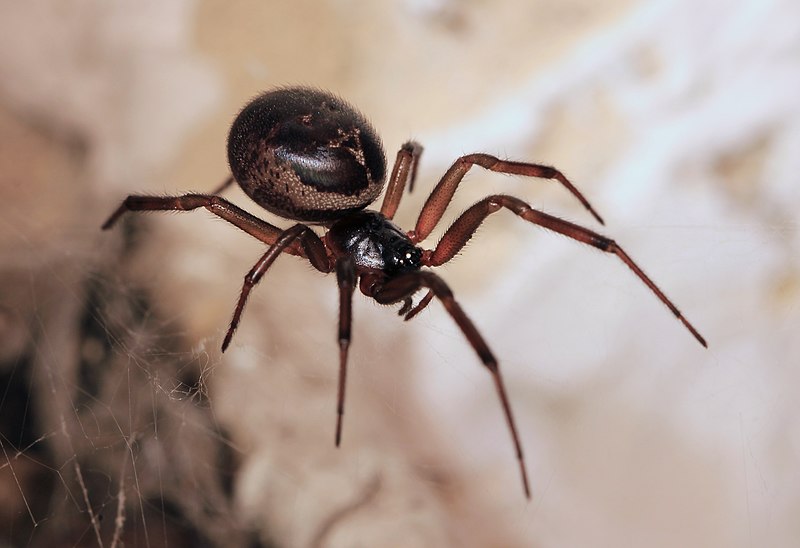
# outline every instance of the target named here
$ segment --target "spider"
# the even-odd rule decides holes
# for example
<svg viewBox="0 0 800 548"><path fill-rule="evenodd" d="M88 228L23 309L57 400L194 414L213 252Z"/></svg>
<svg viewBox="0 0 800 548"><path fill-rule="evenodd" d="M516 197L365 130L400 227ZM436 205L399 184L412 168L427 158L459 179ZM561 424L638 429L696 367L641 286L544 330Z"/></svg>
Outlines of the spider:
<svg viewBox="0 0 800 548"><path fill-rule="evenodd" d="M422 147L412 140L401 147L386 186L386 159L380 138L363 114L340 98L322 90L304 87L286 87L265 92L246 105L231 126L227 146L231 174L214 193L161 197L130 194L101 227L108 230L126 211L187 211L204 208L268 245L267 250L247 274L222 346L223 353L229 347L249 294L281 253L298 256L323 273L336 272L339 292L339 370L335 446L340 445L344 410L348 353L351 341L352 298L356 285L364 295L384 305L400 305L399 314L409 321L437 297L492 376L513 442L525 496L530 500L530 491L521 442L495 355L442 278L424 267L442 266L456 256L488 216L504 208L526 221L617 256L660 299L705 348L707 342L655 284L615 241L588 229L532 208L523 200L504 194L490 195L471 206L455 220L432 250L419 246L438 224L466 173L475 165L494 172L556 180L574 195L601 225L605 223L584 197L558 169L540 164L504 160L481 152L459 157L439 181L423 206L413 230L406 232L392 222L406 185L412 191ZM258 218L217 195L235 181L254 202L278 216L297 222L285 231ZM379 197L385 185L387 190L379 211L365 208ZM320 237L308 224L321 225L328 230ZM427 291L414 305L413 298L419 291Z"/></svg>

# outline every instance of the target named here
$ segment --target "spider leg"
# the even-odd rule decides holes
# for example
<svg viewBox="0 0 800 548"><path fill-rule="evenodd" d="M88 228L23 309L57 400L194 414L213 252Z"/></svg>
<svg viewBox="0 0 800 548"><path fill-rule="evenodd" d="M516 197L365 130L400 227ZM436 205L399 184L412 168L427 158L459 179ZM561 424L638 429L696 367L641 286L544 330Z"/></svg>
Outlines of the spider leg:
<svg viewBox="0 0 800 548"><path fill-rule="evenodd" d="M229 327L222 344L222 353L226 350L239 323L244 306L251 290L257 284L279 255L296 240L299 239L306 256L311 264L318 270L322 272L330 272L331 268L323 242L310 228L302 224L296 224L279 235L271 246L246 275L236 307Z"/></svg>
<svg viewBox="0 0 800 548"><path fill-rule="evenodd" d="M473 165L478 165L488 170L501 173L557 180L572 193L600 224L604 224L602 219L576 187L558 170L552 167L539 164L502 160L487 154L478 153L463 156L456 160L445 174L429 196L420 213L414 231L408 235L416 243L424 240L437 225L450 202L458 186Z"/></svg>
<svg viewBox="0 0 800 548"><path fill-rule="evenodd" d="M619 257L634 273L669 309L682 324L686 327L702 346L707 347L706 341L670 300L615 241L583 227L531 208L527 203L517 198L505 195L492 195L476 203L466 211L451 225L433 251L424 251L423 256L423 264L430 266L438 266L452 259L464 246L476 231L478 227L488 216L504 207L527 221Z"/></svg>
<svg viewBox="0 0 800 548"><path fill-rule="evenodd" d="M392 304L402 301L423 287L427 287L431 293L437 297L459 327L482 362L492 375L513 441L519 465L525 496L530 499L530 491L521 443L505 389L497 361L480 333L455 299L449 287L438 275L427 271L415 271L399 275L381 284L376 284L370 288L369 295L381 304Z"/></svg>
<svg viewBox="0 0 800 548"><path fill-rule="evenodd" d="M337 406L337 422L335 438L335 446L340 446L344 406L348 351L351 339L352 307L352 298L356 280L355 264L351 256L344 256L337 260L336 268L340 299L340 309L338 338L340 350L340 365Z"/></svg>
<svg viewBox="0 0 800 548"><path fill-rule="evenodd" d="M414 141L410 141L402 145L398 152L394 166L387 186L387 190L382 205L380 212L387 218L391 220L394 216L398 207L407 181L409 186L409 192L412 192L416 177L418 160L424 148L418 143Z"/></svg>
<svg viewBox="0 0 800 548"><path fill-rule="evenodd" d="M259 240L270 245L275 243L282 232L280 229L254 216L221 197L211 195L195 194L187 194L182 196L164 197L137 195L129 195L102 226L103 231L111 228L123 214L129 211L190 211L202 207ZM302 248L296 241L284 249L287 253L300 256L305 255Z"/></svg>

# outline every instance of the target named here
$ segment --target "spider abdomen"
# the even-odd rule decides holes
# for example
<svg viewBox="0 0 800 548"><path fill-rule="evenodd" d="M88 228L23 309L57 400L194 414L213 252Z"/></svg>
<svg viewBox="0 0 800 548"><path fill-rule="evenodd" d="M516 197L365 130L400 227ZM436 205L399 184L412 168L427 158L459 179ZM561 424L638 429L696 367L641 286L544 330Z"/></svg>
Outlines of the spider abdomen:
<svg viewBox="0 0 800 548"><path fill-rule="evenodd" d="M228 157L233 176L245 192L259 205L280 216L305 222L329 222L366 207L381 193L385 182L386 162L380 138L366 119L356 109L332 94L311 88L282 88L259 95L242 110L232 125L228 140Z"/></svg>

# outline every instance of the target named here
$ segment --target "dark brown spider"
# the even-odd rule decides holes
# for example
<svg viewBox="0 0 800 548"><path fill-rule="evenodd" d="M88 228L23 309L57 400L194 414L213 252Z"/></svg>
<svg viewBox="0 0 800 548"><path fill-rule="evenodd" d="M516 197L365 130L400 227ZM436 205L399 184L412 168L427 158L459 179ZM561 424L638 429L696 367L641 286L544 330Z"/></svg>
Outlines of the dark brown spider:
<svg viewBox="0 0 800 548"><path fill-rule="evenodd" d="M432 250L418 247L439 222L462 179L474 164L496 172L557 180L571 192L602 225L603 221L579 191L555 168L537 164L507 161L481 152L457 158L429 196L412 231L405 232L392 221L407 182L411 191L422 146L414 142L405 143L399 150L380 211L364 209L380 195L386 181L386 160L380 139L363 115L338 97L314 88L281 88L264 93L250 102L235 119L228 138L228 157L232 175L211 195L189 194L175 197L129 196L101 227L108 230L125 211L206 209L270 246L246 276L231 323L221 347L227 349L250 292L281 253L300 256L322 273L336 271L340 297L339 331L340 365L335 443L340 444L344 405L347 357L351 338L351 300L357 283L362 293L384 305L401 304L399 314L410 320L436 296L453 318L493 378L514 443L526 498L530 493L522 448L496 358L445 282L436 274L421 267L437 267L454 258L488 216L504 207L525 220L619 257L661 300L705 348L705 340L655 284L614 241L585 228L534 209L520 199L505 195L491 195L479 201L459 216ZM299 222L284 231L254 216L216 195L235 181L258 204L274 214ZM306 223L322 225L328 230L321 238ZM411 298L424 287L428 291L415 306Z"/></svg>

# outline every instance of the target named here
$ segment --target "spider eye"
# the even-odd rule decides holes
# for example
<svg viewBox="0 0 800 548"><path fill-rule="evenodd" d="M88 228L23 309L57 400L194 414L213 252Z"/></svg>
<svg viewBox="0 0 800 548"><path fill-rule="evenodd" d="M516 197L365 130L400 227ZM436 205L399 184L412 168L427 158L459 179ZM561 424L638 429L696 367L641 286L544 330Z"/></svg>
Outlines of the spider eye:
<svg viewBox="0 0 800 548"><path fill-rule="evenodd" d="M392 273L414 270L420 267L419 261L421 257L421 250L409 245L404 245L394 248L388 247L386 256L387 272Z"/></svg>
<svg viewBox="0 0 800 548"><path fill-rule="evenodd" d="M414 247L410 247L412 248L407 248L399 253L397 259L398 265L404 268L415 268L419 266L419 260L421 256L420 250Z"/></svg>

